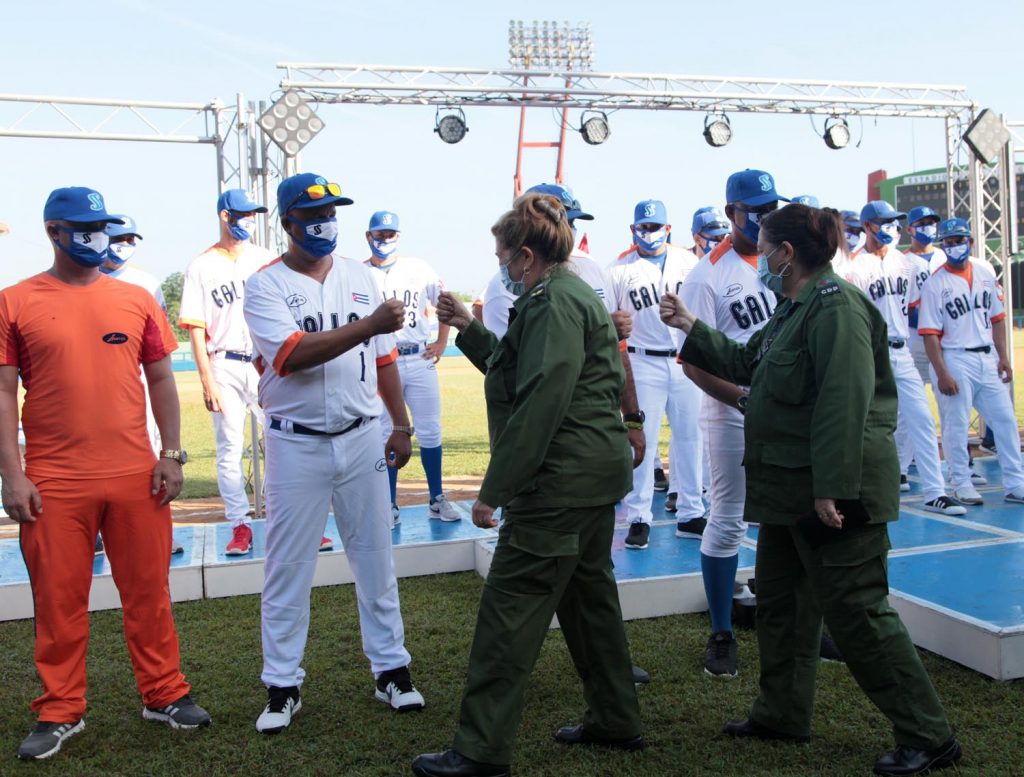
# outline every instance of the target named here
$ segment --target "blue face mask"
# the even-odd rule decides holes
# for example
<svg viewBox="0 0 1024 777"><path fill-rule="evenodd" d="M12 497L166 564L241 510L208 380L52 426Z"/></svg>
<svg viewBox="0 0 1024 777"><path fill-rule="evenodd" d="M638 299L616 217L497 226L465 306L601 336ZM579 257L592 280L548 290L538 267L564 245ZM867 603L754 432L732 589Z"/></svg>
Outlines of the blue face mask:
<svg viewBox="0 0 1024 777"><path fill-rule="evenodd" d="M657 253L665 243L667 238L667 230L663 228L653 232L649 232L639 231L634 233L634 239L637 245L649 253Z"/></svg>
<svg viewBox="0 0 1024 777"><path fill-rule="evenodd" d="M288 217L291 222L298 225L303 231L301 239L292 238L303 251L317 259L325 257L333 253L337 246L338 230L336 217L309 221L299 221Z"/></svg>
<svg viewBox="0 0 1024 777"><path fill-rule="evenodd" d="M958 265L963 265L968 260L970 247L968 243L961 243L961 244L945 246L943 249L949 262Z"/></svg>
<svg viewBox="0 0 1024 777"><path fill-rule="evenodd" d="M256 225L256 220L251 217L242 217L236 219L231 223L230 230L231 234L236 240L245 241L251 239L253 231Z"/></svg>
<svg viewBox="0 0 1024 777"><path fill-rule="evenodd" d="M740 231L746 237L756 246L760 232L760 220L765 214L753 213L748 211L744 211L746 218L746 222Z"/></svg>
<svg viewBox="0 0 1024 777"><path fill-rule="evenodd" d="M135 252L136 246L125 242L119 242L115 243L110 243L107 255L107 260L115 263L119 267L125 263Z"/></svg>
<svg viewBox="0 0 1024 777"><path fill-rule="evenodd" d="M397 248L398 242L398 238L396 237L389 240L384 240L370 239L370 245L371 251L376 258L384 260L390 258Z"/></svg>
<svg viewBox="0 0 1024 777"><path fill-rule="evenodd" d="M846 231L844 234L850 253L854 251L861 245L862 234Z"/></svg>
<svg viewBox="0 0 1024 777"><path fill-rule="evenodd" d="M768 262L768 258L776 251L778 246L767 255L759 254L757 271L759 279L762 284L778 295L782 295L784 279L788 274L789 264L784 265L777 274L771 272Z"/></svg>
<svg viewBox="0 0 1024 777"><path fill-rule="evenodd" d="M899 235L899 227L895 222L880 225L879 230L873 235L881 246L887 246L893 243Z"/></svg>
<svg viewBox="0 0 1024 777"><path fill-rule="evenodd" d="M99 267L107 258L107 251L109 244L109 238L102 230L96 231L78 231L64 227L57 227L61 232L71 236L68 244L62 243L59 237L55 239L56 244L67 253L75 262L84 267L92 268Z"/></svg>
<svg viewBox="0 0 1024 777"><path fill-rule="evenodd" d="M936 237L937 233L937 225L925 225L914 230L914 237L917 242L923 245L928 245L932 244Z"/></svg>

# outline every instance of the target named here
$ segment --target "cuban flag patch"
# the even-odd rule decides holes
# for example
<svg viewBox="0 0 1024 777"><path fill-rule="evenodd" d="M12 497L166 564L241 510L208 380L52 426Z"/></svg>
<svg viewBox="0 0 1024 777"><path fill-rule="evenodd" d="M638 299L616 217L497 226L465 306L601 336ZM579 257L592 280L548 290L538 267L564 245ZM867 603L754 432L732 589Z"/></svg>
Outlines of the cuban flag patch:
<svg viewBox="0 0 1024 777"><path fill-rule="evenodd" d="M368 294L361 293L357 292L352 292L351 296L354 302L369 305L370 303L370 298Z"/></svg>

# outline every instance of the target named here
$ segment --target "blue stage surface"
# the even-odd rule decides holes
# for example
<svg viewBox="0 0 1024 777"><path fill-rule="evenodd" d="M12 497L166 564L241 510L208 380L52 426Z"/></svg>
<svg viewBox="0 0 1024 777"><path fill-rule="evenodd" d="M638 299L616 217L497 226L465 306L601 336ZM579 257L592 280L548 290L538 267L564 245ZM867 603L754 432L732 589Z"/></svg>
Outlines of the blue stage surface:
<svg viewBox="0 0 1024 777"><path fill-rule="evenodd" d="M700 538L676 538L676 523L655 522L652 526L648 547L644 550L631 550L624 545L627 529L623 528L617 529L613 538L612 551L615 576L618 581L633 580L674 575L701 574ZM740 551L739 568L754 567L754 550L743 546Z"/></svg>

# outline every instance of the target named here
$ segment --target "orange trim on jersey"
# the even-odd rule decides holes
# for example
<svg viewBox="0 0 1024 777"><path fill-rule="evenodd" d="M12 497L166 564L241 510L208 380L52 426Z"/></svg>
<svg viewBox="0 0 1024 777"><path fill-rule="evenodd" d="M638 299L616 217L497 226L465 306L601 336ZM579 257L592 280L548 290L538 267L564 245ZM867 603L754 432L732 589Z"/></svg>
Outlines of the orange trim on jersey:
<svg viewBox="0 0 1024 777"><path fill-rule="evenodd" d="M619 341L619 351L623 353L627 351L628 347L628 340L624 339Z"/></svg>
<svg viewBox="0 0 1024 777"><path fill-rule="evenodd" d="M708 256L712 265L715 265L728 251L733 249L731 235L727 235L723 239ZM756 269L758 264L758 255L746 255L742 254L737 251L737 255L741 257L747 264Z"/></svg>
<svg viewBox="0 0 1024 777"><path fill-rule="evenodd" d="M272 260L258 269L257 272L261 272L266 269L274 265L283 261L283 255Z"/></svg>
<svg viewBox="0 0 1024 777"><path fill-rule="evenodd" d="M923 328L919 328L918 331L919 335L933 335L937 336L941 338L942 334L941 330Z"/></svg>
<svg viewBox="0 0 1024 777"><path fill-rule="evenodd" d="M379 368L393 363L397 361L398 355L397 348L394 348L389 354L376 358L376 366Z"/></svg>
<svg viewBox="0 0 1024 777"><path fill-rule="evenodd" d="M207 329L207 324L203 321L188 319L183 319L179 318L178 325L181 329L200 328Z"/></svg>
<svg viewBox="0 0 1024 777"><path fill-rule="evenodd" d="M999 314L996 316L990 318L990 323L997 323L1004 319L1006 315L1005 312Z"/></svg>
<svg viewBox="0 0 1024 777"><path fill-rule="evenodd" d="M233 254L222 247L218 244L214 244L208 250L216 251L232 261L237 261L238 257L243 253L244 249L237 254Z"/></svg>
<svg viewBox="0 0 1024 777"><path fill-rule="evenodd" d="M635 248L635 244L626 250L622 252L617 256L616 261L621 261L630 254L634 252Z"/></svg>
<svg viewBox="0 0 1024 777"><path fill-rule="evenodd" d="M266 369L266 363L261 355L257 355L253 360L253 365L257 371L258 375L262 376Z"/></svg>
<svg viewBox="0 0 1024 777"><path fill-rule="evenodd" d="M969 260L962 269L954 267L948 262L940 267L953 274L964 278L967 282L969 287L973 288L973 269Z"/></svg>
<svg viewBox="0 0 1024 777"><path fill-rule="evenodd" d="M306 333L302 331L296 331L291 334L280 347L273 362L273 368L279 376L284 377L291 373L286 369L284 365L288 358L293 352Z"/></svg>

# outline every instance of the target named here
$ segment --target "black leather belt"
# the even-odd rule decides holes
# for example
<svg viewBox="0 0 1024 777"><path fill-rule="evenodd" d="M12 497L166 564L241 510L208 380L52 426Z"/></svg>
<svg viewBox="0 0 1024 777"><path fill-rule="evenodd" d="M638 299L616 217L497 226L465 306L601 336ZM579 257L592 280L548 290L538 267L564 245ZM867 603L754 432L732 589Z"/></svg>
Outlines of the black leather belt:
<svg viewBox="0 0 1024 777"><path fill-rule="evenodd" d="M676 350L654 350L635 347L631 346L627 346L627 351L630 353L635 353L641 355L670 358L676 357L678 353Z"/></svg>
<svg viewBox="0 0 1024 777"><path fill-rule="evenodd" d="M895 349L901 349L905 347L907 341L901 340L889 340L888 343L889 347Z"/></svg>
<svg viewBox="0 0 1024 777"><path fill-rule="evenodd" d="M252 361L253 358L251 354L234 351L221 351L224 355L224 359L244 362L248 363Z"/></svg>
<svg viewBox="0 0 1024 777"><path fill-rule="evenodd" d="M343 435L360 427L365 419L357 418L353 422L343 429L337 432L327 432L313 429L297 423L291 423L291 432L297 434L311 436L338 436ZM277 418L271 418L270 429L280 431L282 430L282 420Z"/></svg>
<svg viewBox="0 0 1024 777"><path fill-rule="evenodd" d="M396 350L399 355L411 355L416 354L420 352L420 345L416 344L417 345L401 345L397 346Z"/></svg>
<svg viewBox="0 0 1024 777"><path fill-rule="evenodd" d="M991 346L984 346L969 348L963 349L968 352L977 353L991 353Z"/></svg>

